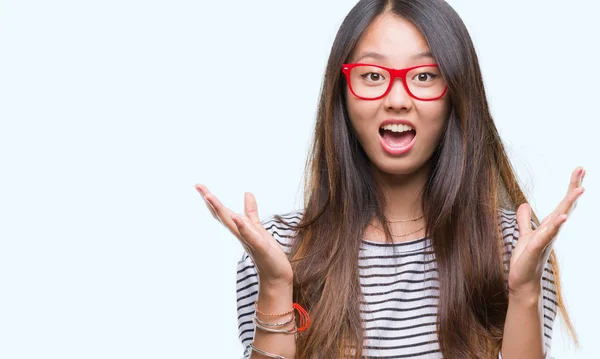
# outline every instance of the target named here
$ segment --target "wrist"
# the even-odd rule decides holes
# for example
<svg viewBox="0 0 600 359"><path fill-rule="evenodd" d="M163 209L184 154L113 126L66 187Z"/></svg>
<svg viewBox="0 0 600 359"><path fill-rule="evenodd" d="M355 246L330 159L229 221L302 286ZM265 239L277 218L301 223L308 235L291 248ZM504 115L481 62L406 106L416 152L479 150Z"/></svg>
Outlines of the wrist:
<svg viewBox="0 0 600 359"><path fill-rule="evenodd" d="M260 288L264 288L264 290L273 291L278 291L282 292L283 291L290 290L293 286L293 277L287 278L279 278L277 279L273 278L269 278L258 273L258 283Z"/></svg>
<svg viewBox="0 0 600 359"><path fill-rule="evenodd" d="M291 299L293 292L293 283L285 283L273 284L264 282L259 280L258 289L259 293L259 297L262 296L266 298L273 298L282 297L286 298L289 296Z"/></svg>
<svg viewBox="0 0 600 359"><path fill-rule="evenodd" d="M530 288L526 290L523 289L518 291L511 291L509 294L509 303L516 304L520 306L529 307L534 307L539 306L542 291L541 288Z"/></svg>
<svg viewBox="0 0 600 359"><path fill-rule="evenodd" d="M276 286L268 285L259 285L257 304L258 308L265 313L277 314L278 313L284 313L292 309L293 301L293 286L291 285Z"/></svg>

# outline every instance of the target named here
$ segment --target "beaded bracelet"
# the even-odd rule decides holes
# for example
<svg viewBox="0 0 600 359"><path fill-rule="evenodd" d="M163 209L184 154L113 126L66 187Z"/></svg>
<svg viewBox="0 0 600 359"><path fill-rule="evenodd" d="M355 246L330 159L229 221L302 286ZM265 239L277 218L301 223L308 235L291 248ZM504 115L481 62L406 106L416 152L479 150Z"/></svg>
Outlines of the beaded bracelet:
<svg viewBox="0 0 600 359"><path fill-rule="evenodd" d="M269 314L262 312L258 309L257 301L255 301L255 308L256 312L264 316L273 317L283 316L291 314L294 312L294 308L287 312L279 314Z"/></svg>
<svg viewBox="0 0 600 359"><path fill-rule="evenodd" d="M310 318L308 313L303 307L296 303L293 303L293 309L285 313L279 314L269 314L259 311L257 303L255 300L255 316L256 318L256 312L264 316L274 317L283 316L290 314L297 310L300 316L300 327L296 329L301 332L305 331L310 325Z"/></svg>
<svg viewBox="0 0 600 359"><path fill-rule="evenodd" d="M305 331L310 326L310 318L307 311L298 304L293 302L293 309L287 312L280 314L268 314L260 311L255 300L255 311L253 321L256 327L262 330L269 332L292 334L297 338L299 331ZM256 313L269 317L278 317L293 314L291 318L288 321L279 323L272 324L263 322L257 317ZM295 323L293 328L289 330L283 330L268 328L271 327L282 326L295 320L294 310L297 310L300 316L300 323L302 327L298 328ZM286 359L285 357L270 353L264 351L255 347L252 340L248 348L265 356L270 358L281 359Z"/></svg>

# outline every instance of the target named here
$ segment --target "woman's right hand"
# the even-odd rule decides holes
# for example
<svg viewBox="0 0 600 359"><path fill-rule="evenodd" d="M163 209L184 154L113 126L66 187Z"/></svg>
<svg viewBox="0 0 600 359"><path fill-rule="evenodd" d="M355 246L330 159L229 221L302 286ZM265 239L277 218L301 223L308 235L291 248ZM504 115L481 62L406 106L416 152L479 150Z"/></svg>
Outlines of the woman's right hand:
<svg viewBox="0 0 600 359"><path fill-rule="evenodd" d="M223 205L204 185L196 184L196 188L203 197L212 216L224 225L240 242L253 261L259 277L260 286L277 287L292 287L293 275L291 265L281 246L271 234L264 228L259 217L256 200L252 194L247 192L244 197L244 209L245 215L239 215Z"/></svg>

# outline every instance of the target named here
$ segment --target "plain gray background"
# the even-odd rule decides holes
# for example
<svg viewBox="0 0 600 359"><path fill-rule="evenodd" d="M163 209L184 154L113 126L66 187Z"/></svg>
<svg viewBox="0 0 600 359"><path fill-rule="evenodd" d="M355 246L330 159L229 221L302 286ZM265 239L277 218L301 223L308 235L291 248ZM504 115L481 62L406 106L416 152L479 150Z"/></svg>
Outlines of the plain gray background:
<svg viewBox="0 0 600 359"><path fill-rule="evenodd" d="M237 338L235 270L243 249L235 238L211 217L193 184L204 183L227 205L241 213L245 190L256 194L261 218L301 206L302 173L315 117L318 94L328 53L337 29L355 1L133 1L0 1L0 358L238 358L243 350ZM568 307L581 339L582 349L576 352L569 344L561 320L555 325L552 354L558 358L597 358L598 324L596 258L599 249L594 204L599 202L598 114L600 7L596 1L482 1L452 0L452 4L468 26L478 52L493 115L525 189L541 219L550 213L566 192L570 173L578 164L586 167L585 192L556 243Z"/></svg>

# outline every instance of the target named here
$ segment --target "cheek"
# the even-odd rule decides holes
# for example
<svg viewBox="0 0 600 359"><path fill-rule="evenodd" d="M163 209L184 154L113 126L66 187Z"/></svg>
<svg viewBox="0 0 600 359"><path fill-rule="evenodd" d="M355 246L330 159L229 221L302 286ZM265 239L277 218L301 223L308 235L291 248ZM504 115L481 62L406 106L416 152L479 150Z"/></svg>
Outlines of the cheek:
<svg viewBox="0 0 600 359"><path fill-rule="evenodd" d="M428 140L437 142L442 132L449 113L448 111L449 107L448 102L441 104L431 104L430 106L426 106L421 109L421 122L423 135L428 138Z"/></svg>
<svg viewBox="0 0 600 359"><path fill-rule="evenodd" d="M349 96L347 102L347 108L351 123L357 134L360 137L364 136L368 130L369 126L372 125L373 121L377 119L377 115L379 106L378 101L365 101L357 99L353 96Z"/></svg>

